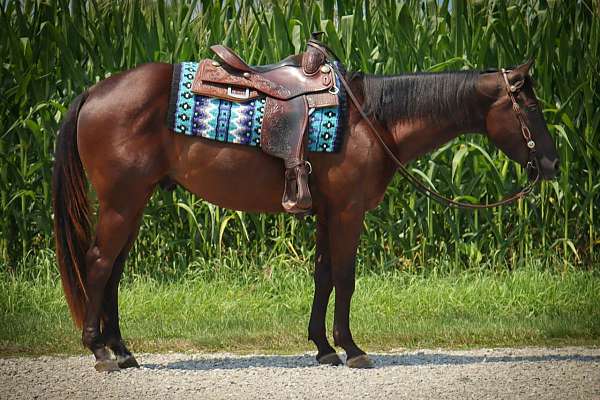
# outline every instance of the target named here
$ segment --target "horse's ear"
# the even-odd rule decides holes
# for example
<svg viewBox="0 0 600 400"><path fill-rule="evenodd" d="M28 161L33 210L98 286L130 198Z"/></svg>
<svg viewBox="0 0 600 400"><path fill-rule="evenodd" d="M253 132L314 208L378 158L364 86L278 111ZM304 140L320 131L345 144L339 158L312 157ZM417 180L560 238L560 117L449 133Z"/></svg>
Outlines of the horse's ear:
<svg viewBox="0 0 600 400"><path fill-rule="evenodd" d="M512 83L520 81L524 81L524 79L528 76L529 72L530 69L534 61L533 57L532 59L531 59L527 62L518 66L514 67L510 73L509 74L509 81Z"/></svg>
<svg viewBox="0 0 600 400"><path fill-rule="evenodd" d="M534 58L531 58L530 60L523 64L522 64L515 68L515 70L519 72L524 76L528 75L530 69L534 62Z"/></svg>

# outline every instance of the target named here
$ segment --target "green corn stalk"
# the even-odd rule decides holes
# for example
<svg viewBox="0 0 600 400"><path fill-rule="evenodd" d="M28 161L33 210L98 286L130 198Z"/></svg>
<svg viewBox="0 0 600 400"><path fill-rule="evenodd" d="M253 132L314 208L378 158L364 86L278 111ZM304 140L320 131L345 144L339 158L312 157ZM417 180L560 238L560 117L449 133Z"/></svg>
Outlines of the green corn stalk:
<svg viewBox="0 0 600 400"><path fill-rule="evenodd" d="M340 0L271 2L241 1L113 1L21 0L0 5L0 86L0 268L5 271L24 271L38 277L51 263L37 263L31 272L24 266L53 247L50 182L55 134L68 103L81 91L109 75L148 61L179 62L208 57L208 45L221 42L235 48L253 64L273 62L303 49L311 31L325 30L325 38L349 69L378 74L511 66L535 56L533 75L537 92L563 164L560 180L543 185L533 197L512 207L475 212L450 211L417 193L399 177L393 181L381 206L367 215L359 260L362 268L382 273L397 267L419 271L440 271L444 268L510 268L526 263L561 264L563 269L583 266L592 268L598 261L600 134L600 54L600 22L597 2L497 1L350 1ZM180 189L172 193L157 192L148 206L130 262L133 275L180 277L192 268L208 268L214 258L227 270L243 269L247 259L276 264L283 256L307 262L314 252L314 221L300 223L287 216L254 215L219 209ZM469 201L493 201L525 182L525 174L481 136L470 136L459 139L409 165L419 176L442 193Z"/></svg>

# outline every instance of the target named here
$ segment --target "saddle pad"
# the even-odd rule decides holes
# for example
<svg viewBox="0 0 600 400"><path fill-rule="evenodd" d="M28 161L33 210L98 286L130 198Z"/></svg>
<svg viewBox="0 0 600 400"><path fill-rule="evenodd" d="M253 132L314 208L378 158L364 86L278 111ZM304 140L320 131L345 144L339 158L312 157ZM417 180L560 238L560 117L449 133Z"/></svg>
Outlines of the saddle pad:
<svg viewBox="0 0 600 400"><path fill-rule="evenodd" d="M200 137L221 142L241 144L253 146L260 146L260 133L266 98L262 97L253 100L242 102L233 102L194 94L190 89L199 64L195 62L183 62L174 66L169 109L167 115L167 126L176 133ZM345 102L345 93L340 89L340 105L335 107L309 109L308 138L308 150L312 152L337 152L341 146L344 130L342 113Z"/></svg>

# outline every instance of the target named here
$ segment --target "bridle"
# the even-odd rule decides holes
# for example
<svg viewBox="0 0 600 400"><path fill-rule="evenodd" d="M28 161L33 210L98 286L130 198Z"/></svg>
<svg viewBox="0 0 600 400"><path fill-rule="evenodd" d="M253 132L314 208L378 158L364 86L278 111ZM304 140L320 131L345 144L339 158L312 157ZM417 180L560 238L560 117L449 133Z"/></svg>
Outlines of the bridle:
<svg viewBox="0 0 600 400"><path fill-rule="evenodd" d="M446 197L425 185L406 168L386 143L378 130L371 121L337 65L337 57L332 61L332 51L325 45L317 40L311 39L308 44L318 49L329 61L353 103L368 126L385 151L398 168L398 172L412 184L417 190L444 205L455 208L476 209L491 208L512 203L519 199L523 198L531 192L539 180L540 176L536 155L536 146L522 110L515 98L524 84L523 79L511 85L508 79L507 72L504 68L500 71L507 94L512 103L512 108L516 115L520 125L522 135L528 150L528 161L525 168L529 177L530 171L535 170L535 178L519 191L499 201L485 204L474 204L457 201Z"/></svg>
<svg viewBox="0 0 600 400"><path fill-rule="evenodd" d="M517 101L515 96L517 96L524 83L524 80L520 80L513 85L509 83L507 72L511 72L502 68L500 72L501 72L508 96L512 103L512 107L520 124L521 132L528 149L528 161L526 167L528 173L531 168L536 168L536 182L539 178L539 171L537 167L537 159L535 155L536 151L536 145L533 139L530 130L523 114L523 112Z"/></svg>

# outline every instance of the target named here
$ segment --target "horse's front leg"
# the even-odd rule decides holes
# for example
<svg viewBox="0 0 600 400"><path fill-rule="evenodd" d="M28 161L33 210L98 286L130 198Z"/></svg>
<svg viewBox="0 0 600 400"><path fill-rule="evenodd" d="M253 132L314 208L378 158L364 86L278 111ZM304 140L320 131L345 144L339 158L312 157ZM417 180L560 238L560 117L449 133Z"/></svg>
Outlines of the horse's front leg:
<svg viewBox="0 0 600 400"><path fill-rule="evenodd" d="M334 330L333 334L335 345L340 346L347 352L347 366L355 368L370 368L374 365L365 352L356 345L352 337L349 321L351 300L355 287L355 270L356 256L364 215L364 209L352 206L330 216L329 223L329 239L332 267L332 275L335 292Z"/></svg>
<svg viewBox="0 0 600 400"><path fill-rule="evenodd" d="M326 332L326 315L329 298L333 289L333 285L331 273L331 260L329 248L329 240L327 223L326 218L322 215L317 215L317 236L315 260L314 282L315 286L314 296L308 330L308 339L313 341L317 347L318 351L316 358L319 363L333 365L341 365L342 363L336 352L327 339Z"/></svg>

